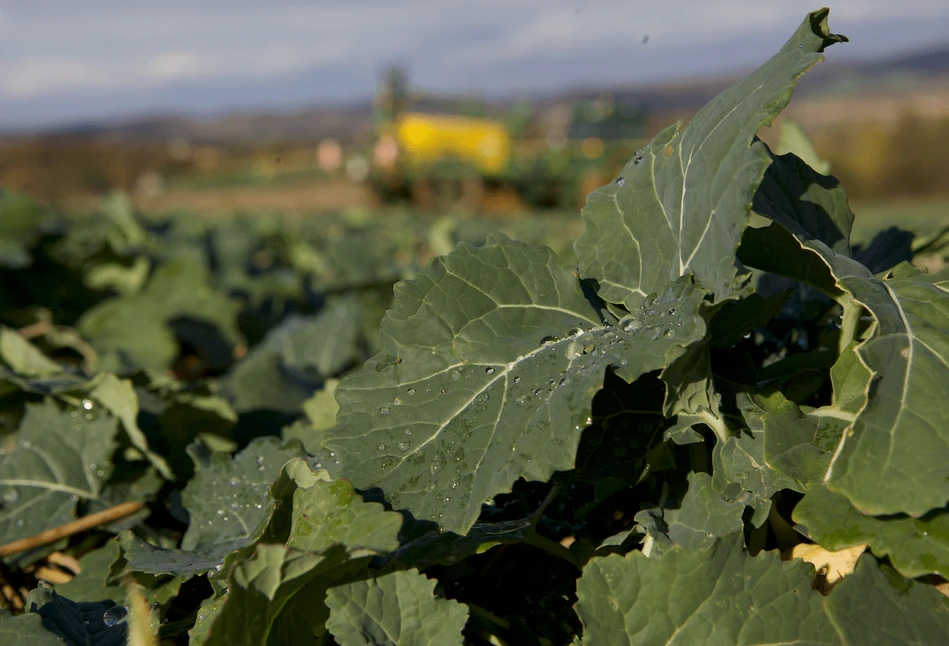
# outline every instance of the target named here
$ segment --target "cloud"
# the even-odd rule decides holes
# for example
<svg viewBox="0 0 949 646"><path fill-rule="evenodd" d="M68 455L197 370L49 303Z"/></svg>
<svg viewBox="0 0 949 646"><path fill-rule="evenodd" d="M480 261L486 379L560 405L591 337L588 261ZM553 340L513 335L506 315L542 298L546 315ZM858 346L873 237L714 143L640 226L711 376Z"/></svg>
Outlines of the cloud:
<svg viewBox="0 0 949 646"><path fill-rule="evenodd" d="M565 83L651 80L761 63L815 5L813 0L766 2L746 0L664 0L649 3L632 0L402 0L323 0L318 2L229 0L164 0L160 3L137 0L6 0L0 18L0 112L48 98L79 108L95 95L130 96L168 88L167 104L174 104L178 83L199 81L204 89L189 86L189 92L212 93L217 86L246 84L248 98L264 80L273 89L281 78L287 87L303 78L314 84L313 95L362 97L368 95L383 65L402 62L409 67L413 83L434 89L509 91L514 88L548 90ZM949 33L949 3L944 0L838 0L831 11L831 26L855 41L832 56L856 56L908 46Z"/></svg>

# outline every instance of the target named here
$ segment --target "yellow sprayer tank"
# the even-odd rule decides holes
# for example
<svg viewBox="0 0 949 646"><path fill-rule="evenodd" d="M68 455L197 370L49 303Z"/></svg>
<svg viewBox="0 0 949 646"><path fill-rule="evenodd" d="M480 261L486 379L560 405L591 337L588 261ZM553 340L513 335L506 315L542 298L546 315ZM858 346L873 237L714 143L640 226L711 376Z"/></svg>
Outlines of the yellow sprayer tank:
<svg viewBox="0 0 949 646"><path fill-rule="evenodd" d="M413 166L427 165L450 158L468 162L484 174L491 175L501 173L507 165L511 149L510 135L503 124L487 119L446 115L433 115L421 113L403 113L396 118L395 135L403 156Z"/></svg>

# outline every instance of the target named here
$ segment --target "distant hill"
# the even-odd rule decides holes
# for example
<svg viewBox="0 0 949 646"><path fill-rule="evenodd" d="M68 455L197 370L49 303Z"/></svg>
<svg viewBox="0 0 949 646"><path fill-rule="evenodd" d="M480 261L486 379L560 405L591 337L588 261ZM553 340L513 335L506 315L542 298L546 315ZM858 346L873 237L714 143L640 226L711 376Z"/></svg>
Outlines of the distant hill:
<svg viewBox="0 0 949 646"><path fill-rule="evenodd" d="M165 141L179 137L197 143L258 144L265 142L315 142L327 137L335 137L345 143L366 139L371 130L371 108L369 100L344 105L322 106L289 112L266 111L237 113L211 118L194 118L183 115L161 115L118 122L69 124L29 133L18 132L14 136L21 137L25 134L40 138L64 136L113 141ZM942 47L859 63L840 62L818 66L801 80L795 96L797 101L829 95L905 92L925 89L936 80L949 83L949 43ZM533 97L541 117L560 106L610 93L619 101L644 103L665 121L692 113L741 76L737 74L717 78L628 87L596 87L572 89L552 95ZM496 114L507 106L507 102L499 101L488 106L488 111Z"/></svg>

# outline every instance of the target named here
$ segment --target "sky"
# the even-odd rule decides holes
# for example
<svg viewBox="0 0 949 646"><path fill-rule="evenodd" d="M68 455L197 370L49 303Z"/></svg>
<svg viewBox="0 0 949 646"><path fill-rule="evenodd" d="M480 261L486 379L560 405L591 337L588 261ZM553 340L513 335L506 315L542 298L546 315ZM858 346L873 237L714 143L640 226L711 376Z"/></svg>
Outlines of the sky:
<svg viewBox="0 0 949 646"><path fill-rule="evenodd" d="M0 130L173 113L212 115L248 109L291 110L313 105L340 104L370 97L387 65L397 63L407 67L411 85L429 90L499 96L551 92L570 87L648 83L748 70L767 60L795 30L808 11L821 7L817 0L419 0L152 0L0 0ZM874 58L949 43L949 0L824 0L831 6L830 27L852 41L829 49L828 61Z"/></svg>

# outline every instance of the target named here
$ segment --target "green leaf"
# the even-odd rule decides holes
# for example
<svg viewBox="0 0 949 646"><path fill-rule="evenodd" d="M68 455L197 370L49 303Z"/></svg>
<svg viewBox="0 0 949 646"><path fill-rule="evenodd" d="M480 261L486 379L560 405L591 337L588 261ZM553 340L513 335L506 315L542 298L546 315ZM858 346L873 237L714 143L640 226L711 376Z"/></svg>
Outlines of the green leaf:
<svg viewBox="0 0 949 646"><path fill-rule="evenodd" d="M822 415L821 409L805 415L795 403L786 400L780 393L775 393L766 398L756 396L755 401L767 411L762 417L764 429L764 458L770 467L797 484L792 487L787 479L782 481L792 489L803 491L809 481L820 478L832 458L833 450L849 424L849 420L835 415Z"/></svg>
<svg viewBox="0 0 949 646"><path fill-rule="evenodd" d="M867 404L859 413L851 431L844 434L825 477L828 487L845 495L862 512L873 515L903 513L918 517L930 510L942 507L949 501L949 480L945 475L945 448L949 442L949 429L941 422L949 417L949 295L922 279L895 278L883 281L867 280L864 289L851 289L853 296L867 307L878 321L872 337L856 348L861 360L875 375Z"/></svg>
<svg viewBox="0 0 949 646"><path fill-rule="evenodd" d="M847 196L836 177L821 175L792 153L778 157L770 154L771 164L754 198L753 210L775 221L799 239L815 239L822 242L836 253L845 256L851 256L850 238L854 217L849 205ZM769 250L759 250L761 254Z"/></svg>
<svg viewBox="0 0 949 646"><path fill-rule="evenodd" d="M326 433L336 425L336 418L339 408L335 395L335 390L340 380L334 379L329 379L324 383L324 387L302 403L306 418L298 420L283 429L281 435L284 440L297 439L301 441L309 453L323 457L325 452L321 446Z"/></svg>
<svg viewBox="0 0 949 646"><path fill-rule="evenodd" d="M145 435L139 427L137 422L139 411L139 402L131 381L119 379L113 374L105 373L89 392L89 396L99 402L108 410L119 419L132 445L141 452L165 479L174 479L171 470L167 462L159 455L150 449Z"/></svg>
<svg viewBox="0 0 949 646"><path fill-rule="evenodd" d="M918 517L949 502L949 486L942 454L949 439L949 430L935 420L949 419L949 402L944 384L949 383L949 295L923 279L907 274L879 277L848 256L847 225L850 212L840 186L808 183L809 169L783 157L775 159L769 172L769 195L756 199L755 210L777 222L746 237L739 256L746 264L812 284L841 301L845 311L855 305L865 307L876 320L868 335L855 349L860 360L874 377L867 384L868 399L848 431L842 434L824 478L830 488L844 494L861 512L872 515L904 513ZM861 401L850 386L844 397L851 407Z"/></svg>
<svg viewBox="0 0 949 646"><path fill-rule="evenodd" d="M781 131L780 138L775 148L775 152L781 155L792 152L811 168L823 175L828 175L830 171L830 163L819 158L818 154L803 128L798 123L784 117L781 122Z"/></svg>
<svg viewBox="0 0 949 646"><path fill-rule="evenodd" d="M67 583L55 585L57 594L74 601L95 601L110 599L118 603L124 603L126 599L126 592L123 587L116 585L106 586L106 580L110 573L110 568L119 556L118 544L111 540L105 546L84 555L78 562L81 571Z"/></svg>
<svg viewBox="0 0 949 646"><path fill-rule="evenodd" d="M852 342L842 351L837 360L830 370L833 387L833 397L832 408L856 416L866 403L871 380L873 376L867 367L860 361L856 352L857 342Z"/></svg>
<svg viewBox="0 0 949 646"><path fill-rule="evenodd" d="M384 645L401 646L425 646L431 644L460 645L464 643L462 632L468 617L467 606L453 600L441 599L434 597L436 582L415 571L400 571L377 578L334 587L328 591L326 602L331 614L326 626L340 646Z"/></svg>
<svg viewBox="0 0 949 646"><path fill-rule="evenodd" d="M33 261L31 251L33 246L54 221L54 217L48 210L33 199L4 190L0 192L0 267L12 269L22 269L30 266Z"/></svg>
<svg viewBox="0 0 949 646"><path fill-rule="evenodd" d="M432 565L452 565L472 555L483 553L498 545L522 543L534 530L534 526L530 519L518 519L493 523L475 523L465 536L460 536L452 532L434 530L404 544L389 555L385 562L389 569L408 566L423 570Z"/></svg>
<svg viewBox="0 0 949 646"><path fill-rule="evenodd" d="M107 300L86 311L78 322L79 329L93 344L99 352L103 368L118 372L143 368L166 369L174 359L179 349L176 337L170 325L174 320L187 318L211 324L230 344L237 344L242 338L236 322L238 303L222 294L209 289L207 269L199 263L184 257L166 263L157 268L141 291Z"/></svg>
<svg viewBox="0 0 949 646"><path fill-rule="evenodd" d="M258 545L252 556L236 565L229 575L230 592L224 604L209 618L212 622L203 643L208 646L256 645L272 643L289 643L268 641L277 618L290 599L316 578L345 559L345 552L340 549L329 555L320 555L301 552L279 545ZM319 599L311 598L310 603L318 605Z"/></svg>
<svg viewBox="0 0 949 646"><path fill-rule="evenodd" d="M266 409L298 414L302 404L325 379L339 374L359 357L357 344L361 326L361 308L355 299L346 299L338 301L315 317L291 316L270 332L262 343L254 347L245 359L237 364L228 379L229 387L233 392L236 411Z"/></svg>
<svg viewBox="0 0 949 646"><path fill-rule="evenodd" d="M828 33L826 9L811 13L781 51L747 77L715 98L681 131L678 124L662 131L626 165L618 180L590 195L582 214L587 228L575 245L582 277L597 280L601 298L635 309L650 292L662 291L674 279L690 273L721 302L741 295L734 255L747 223L752 198L771 160L764 144L752 141L757 130L770 122L787 105L797 79L822 59L823 48L847 38Z"/></svg>
<svg viewBox="0 0 949 646"><path fill-rule="evenodd" d="M474 524L483 502L508 489L516 479L547 480L554 471L572 469L581 430L590 422L592 396L602 387L605 368L611 364L618 375L629 383L644 373L664 367L705 334L705 322L698 313L705 293L684 278L617 325L605 325L595 300L587 297L573 273L559 265L549 248L530 247L496 235L482 249L463 244L445 258L436 259L413 279L397 284L395 302L382 324L383 350L337 386L338 426L329 432L324 443L342 472L359 488L381 487L395 508L407 508L417 517L436 521L446 529L463 534Z"/></svg>
<svg viewBox="0 0 949 646"><path fill-rule="evenodd" d="M854 573L844 578L835 588L825 603L827 614L841 637L842 642L849 645L872 644L907 644L922 645L943 643L949 631L949 600L933 587L904 579L885 566L878 566L872 556L864 555L859 559Z"/></svg>
<svg viewBox="0 0 949 646"><path fill-rule="evenodd" d="M798 503L793 512L794 521L804 526L809 537L831 552L868 543L875 556L888 556L892 565L905 577L914 578L929 574L949 575L949 510L934 511L919 519L903 515L890 515L881 517L867 516L854 509L845 496L833 492L818 483L811 483L804 498Z"/></svg>
<svg viewBox="0 0 949 646"><path fill-rule="evenodd" d="M643 526L644 530L655 542L655 547L650 549L650 554L663 554L675 545L680 545L689 550L708 548L717 538L743 530L742 516L744 504L726 500L712 488L712 480L709 474L690 472L688 476L689 487L678 508L665 507L642 510L633 518Z"/></svg>
<svg viewBox="0 0 949 646"><path fill-rule="evenodd" d="M182 576L205 572L221 565L227 554L252 545L263 535L273 513L275 502L270 496L270 488L288 459L302 456L302 447L294 441L282 446L278 440L268 437L255 440L233 458L220 451L209 456L195 455L197 472L182 492L182 502L190 515L190 523L178 550L163 549L149 544L129 533L120 534L119 540L131 571Z"/></svg>
<svg viewBox="0 0 949 646"><path fill-rule="evenodd" d="M616 555L592 559L584 569L578 584L576 609L584 626L582 644L660 644L690 646L696 644L768 644L785 643L838 644L834 631L824 613L820 594L812 590L813 567L801 561L782 563L778 552L764 552L752 559L744 550L741 535L720 540L708 549L690 552L678 547L657 558L649 558L637 551L622 556Z"/></svg>
<svg viewBox="0 0 949 646"><path fill-rule="evenodd" d="M62 646L65 642L44 627L42 618L38 614L32 613L14 615L5 609L0 609L0 642L6 646Z"/></svg>
<svg viewBox="0 0 949 646"><path fill-rule="evenodd" d="M189 643L193 646L206 644L209 638L210 631L211 627L224 606L229 601L229 593L222 596L206 602L199 607L194 625L188 632L189 638Z"/></svg>
<svg viewBox="0 0 949 646"><path fill-rule="evenodd" d="M380 553L395 550L399 545L398 535L403 521L401 514L386 511L381 504L363 501L347 480L329 480L326 470L311 471L304 460L295 457L289 461L272 489L273 495L290 509L289 534L286 539L281 535L279 540L296 549L312 552L321 552L333 545L340 544L352 550L367 550ZM287 523L279 514L274 523Z"/></svg>
<svg viewBox="0 0 949 646"><path fill-rule="evenodd" d="M79 500L95 500L99 495L112 470L111 459L116 447L117 422L110 415L81 410L63 410L50 398L41 403L28 404L18 432L14 450L0 457L0 543L5 543L32 535L74 519L76 504Z"/></svg>
<svg viewBox="0 0 949 646"><path fill-rule="evenodd" d="M791 290L785 290L765 299L758 294L753 294L739 301L726 303L710 322L710 337L714 346L718 348L727 349L740 342L744 336L756 328L763 327L773 318L779 314L783 306L791 296Z"/></svg>
<svg viewBox="0 0 949 646"><path fill-rule="evenodd" d="M744 490L750 492L762 501L770 499L777 492L783 489L794 489L798 487L795 481L770 467L765 460L765 440L763 432L752 430L745 434L728 438L720 449L717 445L715 450L719 450L722 470L725 480L738 485Z"/></svg>
<svg viewBox="0 0 949 646"><path fill-rule="evenodd" d="M57 374L64 371L62 366L50 359L17 332L5 326L0 326L0 359L19 375L26 377L44 377Z"/></svg>

